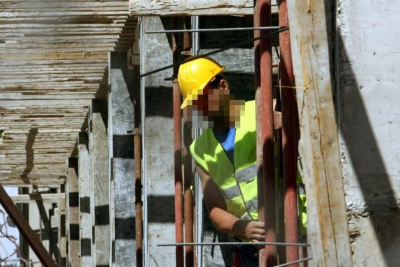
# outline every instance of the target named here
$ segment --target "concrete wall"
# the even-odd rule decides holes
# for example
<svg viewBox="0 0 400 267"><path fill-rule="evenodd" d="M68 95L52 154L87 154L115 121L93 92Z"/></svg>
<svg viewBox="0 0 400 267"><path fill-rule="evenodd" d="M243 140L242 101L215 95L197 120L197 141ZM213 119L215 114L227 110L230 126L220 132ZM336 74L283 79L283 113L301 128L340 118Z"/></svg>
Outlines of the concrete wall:
<svg viewBox="0 0 400 267"><path fill-rule="evenodd" d="M400 131L400 118L398 114L398 101L400 97L400 91L398 90L400 61L399 44L400 32L396 30L400 15L400 3L395 1L375 1L371 0L361 1L340 0L338 6L338 66L336 73L339 80L337 91L339 98L339 120L341 132L341 153L350 228L354 253L353 258L354 266L399 266L400 258L397 254L400 247L400 216L399 212L400 182L400 143L397 136Z"/></svg>

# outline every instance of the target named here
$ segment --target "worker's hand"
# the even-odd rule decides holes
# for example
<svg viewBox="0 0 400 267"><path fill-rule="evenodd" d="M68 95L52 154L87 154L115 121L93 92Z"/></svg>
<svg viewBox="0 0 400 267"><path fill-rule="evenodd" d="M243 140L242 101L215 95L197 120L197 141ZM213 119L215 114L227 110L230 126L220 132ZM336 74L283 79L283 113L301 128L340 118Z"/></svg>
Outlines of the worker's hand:
<svg viewBox="0 0 400 267"><path fill-rule="evenodd" d="M264 242L265 240L265 232L264 228L265 222L253 221L239 220L235 226L238 235L250 240L253 242Z"/></svg>

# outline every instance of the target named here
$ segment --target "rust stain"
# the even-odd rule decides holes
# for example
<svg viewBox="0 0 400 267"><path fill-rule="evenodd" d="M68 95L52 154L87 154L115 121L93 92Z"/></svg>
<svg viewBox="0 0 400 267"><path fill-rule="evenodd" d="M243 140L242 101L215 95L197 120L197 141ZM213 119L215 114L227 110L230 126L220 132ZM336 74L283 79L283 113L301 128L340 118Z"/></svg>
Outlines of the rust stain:
<svg viewBox="0 0 400 267"><path fill-rule="evenodd" d="M304 48L304 44L303 40L300 40L300 51L302 62L302 71L303 75L304 91L307 92L309 88L309 79L308 75L305 61Z"/></svg>

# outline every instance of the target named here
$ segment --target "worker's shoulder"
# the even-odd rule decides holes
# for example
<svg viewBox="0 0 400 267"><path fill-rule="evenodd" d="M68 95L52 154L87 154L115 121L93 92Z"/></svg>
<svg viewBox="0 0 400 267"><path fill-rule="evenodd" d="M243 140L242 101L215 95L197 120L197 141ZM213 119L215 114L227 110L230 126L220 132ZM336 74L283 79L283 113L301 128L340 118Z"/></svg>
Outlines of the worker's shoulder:
<svg viewBox="0 0 400 267"><path fill-rule="evenodd" d="M246 101L244 107L245 108L241 110L240 125L239 127L241 128L243 127L248 130L251 129L255 128L256 110L255 101L253 100L249 101Z"/></svg>
<svg viewBox="0 0 400 267"><path fill-rule="evenodd" d="M248 111L246 110L253 112L255 112L255 100L249 100L251 101L246 101L245 104L245 110Z"/></svg>
<svg viewBox="0 0 400 267"><path fill-rule="evenodd" d="M212 131L212 129L205 129L201 135L195 140L194 140L190 146L190 151L191 149L192 155L194 153L198 155L203 153L207 150L208 144L210 142L208 142L210 131Z"/></svg>

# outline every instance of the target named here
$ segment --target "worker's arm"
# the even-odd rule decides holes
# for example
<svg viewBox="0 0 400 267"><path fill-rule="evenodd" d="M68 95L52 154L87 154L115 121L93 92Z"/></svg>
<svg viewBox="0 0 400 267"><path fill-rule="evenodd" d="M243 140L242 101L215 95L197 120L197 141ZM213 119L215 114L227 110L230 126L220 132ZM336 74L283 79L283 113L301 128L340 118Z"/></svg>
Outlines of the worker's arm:
<svg viewBox="0 0 400 267"><path fill-rule="evenodd" d="M217 229L225 233L235 236L239 236L254 241L264 241L265 236L264 223L256 221L241 220L226 210L226 205L223 197L218 187L207 172L202 168L198 166L197 170L201 180L205 202L209 211L209 215L212 222Z"/></svg>

